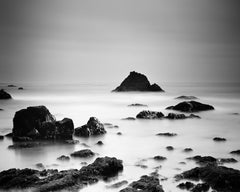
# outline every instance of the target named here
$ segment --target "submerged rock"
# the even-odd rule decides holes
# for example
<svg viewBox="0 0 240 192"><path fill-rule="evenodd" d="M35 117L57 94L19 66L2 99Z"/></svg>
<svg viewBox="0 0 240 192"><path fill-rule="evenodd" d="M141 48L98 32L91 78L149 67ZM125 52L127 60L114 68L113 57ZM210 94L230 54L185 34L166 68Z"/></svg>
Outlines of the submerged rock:
<svg viewBox="0 0 240 192"><path fill-rule="evenodd" d="M95 183L99 181L99 179L105 179L114 176L123 170L122 161L115 158L105 157L103 158L98 158L91 164L87 166L83 167L79 170L75 169L66 170L62 171L54 170L45 170L41 171L29 169L11 169L4 171L0 172L0 189L11 189L13 190L18 189L22 189L31 188L35 191L41 192L66 190L69 191L76 191L80 189L89 184Z"/></svg>
<svg viewBox="0 0 240 192"><path fill-rule="evenodd" d="M11 84L6 87L18 87L15 85Z"/></svg>
<svg viewBox="0 0 240 192"><path fill-rule="evenodd" d="M163 113L162 112L150 111L141 111L141 112L137 114L136 118L141 119L160 119L164 117Z"/></svg>
<svg viewBox="0 0 240 192"><path fill-rule="evenodd" d="M177 136L177 134L175 133L171 133L168 132L164 133L159 133L155 135L159 136L163 136L170 137Z"/></svg>
<svg viewBox="0 0 240 192"><path fill-rule="evenodd" d="M219 142L223 142L227 140L224 138L219 137L215 137L214 139L213 137L213 141Z"/></svg>
<svg viewBox="0 0 240 192"><path fill-rule="evenodd" d="M11 149L17 149L32 148L38 147L44 144L41 143L39 142L21 142L19 143L14 143L13 145L9 145L8 148Z"/></svg>
<svg viewBox="0 0 240 192"><path fill-rule="evenodd" d="M88 120L87 124L80 127L76 128L74 133L76 137L77 136L85 137L101 135L106 133L106 129L105 131L104 126L96 117L92 117Z"/></svg>
<svg viewBox="0 0 240 192"><path fill-rule="evenodd" d="M0 99L11 99L12 98L11 95L2 89L0 91Z"/></svg>
<svg viewBox="0 0 240 192"><path fill-rule="evenodd" d="M134 104L127 105L130 107L147 107L147 105L136 103Z"/></svg>
<svg viewBox="0 0 240 192"><path fill-rule="evenodd" d="M91 157L95 155L95 153L88 149L83 149L85 150L81 150L71 153L70 155L73 157L87 158Z"/></svg>
<svg viewBox="0 0 240 192"><path fill-rule="evenodd" d="M136 118L132 117L128 117L126 118L121 119L123 120L136 120Z"/></svg>
<svg viewBox="0 0 240 192"><path fill-rule="evenodd" d="M203 104L199 102L193 101L184 101L186 102L182 102L174 106L167 107L166 109L170 109L184 112L197 112L209 110L214 110L214 107L210 105L206 104Z"/></svg>
<svg viewBox="0 0 240 192"><path fill-rule="evenodd" d="M236 159L232 158L216 158L209 156L198 156L200 155L196 156L188 158L188 159L196 161L196 163L201 164L199 165L215 164L215 165L225 163L236 163L237 161Z"/></svg>
<svg viewBox="0 0 240 192"><path fill-rule="evenodd" d="M120 192L164 192L164 191L161 186L158 178L154 176L150 176L144 175L145 176L141 176L141 178L137 181L132 182L128 187L121 190Z"/></svg>
<svg viewBox="0 0 240 192"><path fill-rule="evenodd" d="M203 181L212 187L214 190L228 192L238 192L240 188L240 171L235 169L229 168L223 166L207 165L208 166L194 168L188 171L186 171L181 174L176 176L177 180L182 179L201 180Z"/></svg>
<svg viewBox="0 0 240 192"><path fill-rule="evenodd" d="M32 107L29 107L16 112L13 121L13 139L15 140L19 138L20 137L28 137L35 140L36 139L59 140L72 140L72 136L74 129L73 121L71 119L65 118L61 121L56 121L54 117L45 106L36 106Z"/></svg>
<svg viewBox="0 0 240 192"><path fill-rule="evenodd" d="M157 84L153 84L151 85L146 76L140 73L138 73L134 71L132 71L126 79L122 82L120 86L119 86L114 90L112 91L118 92L135 91L146 91L159 92L163 92L163 90Z"/></svg>
<svg viewBox="0 0 240 192"><path fill-rule="evenodd" d="M183 95L175 98L176 99L189 100L193 100L198 99L198 98L194 96L189 96Z"/></svg>

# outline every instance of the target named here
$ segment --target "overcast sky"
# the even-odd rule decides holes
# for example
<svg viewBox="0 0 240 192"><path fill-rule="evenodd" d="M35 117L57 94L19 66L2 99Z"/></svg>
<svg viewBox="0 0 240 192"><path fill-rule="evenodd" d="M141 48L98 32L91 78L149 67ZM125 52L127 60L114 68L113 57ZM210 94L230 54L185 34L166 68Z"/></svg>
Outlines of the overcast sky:
<svg viewBox="0 0 240 192"><path fill-rule="evenodd" d="M148 76L151 81L160 82L240 82L240 4L238 0L103 0L0 0L0 82L108 82L119 82L133 70L144 73Z"/></svg>

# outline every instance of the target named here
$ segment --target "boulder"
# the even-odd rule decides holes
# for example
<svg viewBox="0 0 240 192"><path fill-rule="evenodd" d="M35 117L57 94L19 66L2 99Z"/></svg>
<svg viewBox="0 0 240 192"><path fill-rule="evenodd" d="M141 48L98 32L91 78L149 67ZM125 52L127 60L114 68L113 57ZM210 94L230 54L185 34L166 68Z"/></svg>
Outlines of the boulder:
<svg viewBox="0 0 240 192"><path fill-rule="evenodd" d="M0 99L11 99L12 98L11 95L2 89L0 91Z"/></svg>
<svg viewBox="0 0 240 192"><path fill-rule="evenodd" d="M67 140L67 139L71 140L74 129L73 121L71 119L65 118L64 119L60 121L56 121L55 118L49 111L45 106L32 106L34 107L29 107L16 112L13 121L13 139L16 140L19 138L24 137L28 137L32 139L37 139L60 140Z"/></svg>
<svg viewBox="0 0 240 192"><path fill-rule="evenodd" d="M58 156L57 160L64 161L69 161L70 159L70 157L68 156L63 155L59 157Z"/></svg>
<svg viewBox="0 0 240 192"><path fill-rule="evenodd" d="M213 137L213 141L219 142L223 142L227 140L224 138L219 137L215 137L214 139Z"/></svg>
<svg viewBox="0 0 240 192"><path fill-rule="evenodd" d="M141 178L137 181L132 182L128 187L121 190L120 192L164 192L164 191L161 186L158 178L154 176L150 176L144 175L145 176L141 176Z"/></svg>
<svg viewBox="0 0 240 192"><path fill-rule="evenodd" d="M191 189L191 192L208 192L210 187L207 183L200 183L198 184Z"/></svg>
<svg viewBox="0 0 240 192"><path fill-rule="evenodd" d="M192 169L188 171L183 172L183 173L176 176L176 179L180 180L183 179L197 180L201 180L209 185L212 189L223 192L238 192L240 188L240 171L222 166L210 165L212 164L202 167L197 167Z"/></svg>
<svg viewBox="0 0 240 192"><path fill-rule="evenodd" d="M70 155L73 157L87 158L91 157L95 155L95 153L88 149L83 149L85 150L81 150L71 153Z"/></svg>
<svg viewBox="0 0 240 192"><path fill-rule="evenodd" d="M150 111L146 111L144 110L137 114L136 118L141 119L160 119L164 117L163 113L162 112Z"/></svg>
<svg viewBox="0 0 240 192"><path fill-rule="evenodd" d="M146 76L140 73L138 73L134 71L132 71L126 79L122 82L120 86L119 86L114 90L112 91L118 92L135 91L147 91L158 92L162 92L163 90L157 84L153 84L151 85Z"/></svg>
<svg viewBox="0 0 240 192"><path fill-rule="evenodd" d="M178 185L176 186L179 188L183 190L186 190L184 189L188 190L192 189L195 185L193 184L195 183L189 182L184 182L186 183L181 183Z"/></svg>
<svg viewBox="0 0 240 192"><path fill-rule="evenodd" d="M166 149L169 151L173 151L174 149L175 148L171 146L167 146Z"/></svg>
<svg viewBox="0 0 240 192"><path fill-rule="evenodd" d="M203 104L199 102L193 101L186 101L182 102L174 106L167 107L166 109L170 109L184 112L197 112L210 110L214 110L214 107L212 106L207 104Z"/></svg>
<svg viewBox="0 0 240 192"><path fill-rule="evenodd" d="M24 88L23 87L19 87L18 90L23 90Z"/></svg>
<svg viewBox="0 0 240 192"><path fill-rule="evenodd" d="M187 152L192 152L194 150L191 148L186 148L182 151Z"/></svg>
<svg viewBox="0 0 240 192"><path fill-rule="evenodd" d="M167 159L166 157L161 156L157 155L159 156L154 156L153 159L157 161L163 161Z"/></svg>
<svg viewBox="0 0 240 192"><path fill-rule="evenodd" d="M184 114L169 113L165 118L173 120L185 119L190 118L200 118L200 117L194 114L189 114L191 115L187 116Z"/></svg>
<svg viewBox="0 0 240 192"><path fill-rule="evenodd" d="M8 190L7 189L15 190L31 188L32 191L46 192L49 191L77 191L85 186L98 182L101 179L106 179L110 177L116 176L119 172L123 170L122 161L115 158L105 157L103 158L98 158L91 164L87 166L82 167L80 170L74 169L65 170L61 171L55 170L45 170L41 171L29 169L11 169L4 171L0 172L0 189Z"/></svg>
<svg viewBox="0 0 240 192"><path fill-rule="evenodd" d="M101 135L106 133L106 129L105 131L104 126L96 117L91 117L87 123L87 124L82 126L75 129L74 134L76 136L86 137L93 136Z"/></svg>

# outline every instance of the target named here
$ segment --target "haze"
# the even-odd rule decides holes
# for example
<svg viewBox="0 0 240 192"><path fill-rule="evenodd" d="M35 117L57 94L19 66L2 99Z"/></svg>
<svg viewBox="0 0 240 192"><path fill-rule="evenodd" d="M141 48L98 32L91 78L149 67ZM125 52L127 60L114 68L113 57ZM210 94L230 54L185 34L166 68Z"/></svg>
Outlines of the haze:
<svg viewBox="0 0 240 192"><path fill-rule="evenodd" d="M240 50L240 4L238 0L129 0L114 1L110 0L50 0L0 0L0 82L77 82L120 82L133 70L146 74L152 82L240 82L239 72Z"/></svg>

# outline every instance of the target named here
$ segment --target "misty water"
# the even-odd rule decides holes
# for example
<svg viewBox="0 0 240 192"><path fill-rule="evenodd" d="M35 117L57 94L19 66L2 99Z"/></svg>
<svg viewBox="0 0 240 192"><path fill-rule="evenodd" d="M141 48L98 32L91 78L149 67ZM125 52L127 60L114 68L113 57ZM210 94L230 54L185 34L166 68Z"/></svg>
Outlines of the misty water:
<svg viewBox="0 0 240 192"><path fill-rule="evenodd" d="M74 145L56 143L52 143L45 146L40 146L35 148L12 150L7 147L13 143L11 139L5 137L0 143L0 171L12 168L32 168L37 169L35 163L42 163L48 169L56 169L63 170L73 168L79 169L83 166L82 162L92 163L98 157L108 156L117 158L123 160L124 168L123 172L111 180L106 182L102 181L81 190L85 192L104 191L118 191L122 188L114 189L106 187L119 181L126 180L130 183L139 179L142 175L154 172L159 165L160 182L166 192L171 192L184 191L176 188L178 182L174 180L174 175L197 166L194 162L185 158L197 155L209 155L219 158L226 158L233 157L240 162L240 157L229 154L230 151L240 149L239 137L240 135L240 115L233 113L240 113L240 88L239 84L204 83L159 83L166 93L142 93L138 92L130 93L111 93L111 90L115 88L118 84L95 84L83 83L81 84L50 85L30 84L21 84L24 88L24 90L6 87L7 84L1 84L1 88L3 88L12 95L13 100L0 100L0 108L4 109L0 114L0 135L4 135L10 132L13 126L12 120L16 111L29 106L44 105L53 113L58 121L66 117L72 118L76 127L86 124L89 118L93 116L98 118L103 123L111 123L120 127L118 128L106 128L107 132L104 136L85 138L73 138L81 142ZM210 111L197 113L202 119L170 120L143 120L127 121L121 119L127 117L135 117L137 113L143 110L147 110L162 111L165 115L172 111L164 110L168 106L176 104L181 101L174 98L181 95L193 95L198 97L200 102L210 104L215 107L215 111ZM85 159L73 158L68 162L57 161L57 157L64 155L68 155L74 151L88 148L97 153L96 157ZM165 137L155 136L161 132L169 132L179 134L175 137ZM166 161L161 162L151 159L157 155L168 157ZM211 139L218 136L227 138L227 142L215 142ZM224 166L240 169L240 163L225 163ZM139 103L148 105L148 107L127 107L133 103ZM192 148L193 152L187 153L183 152L183 148ZM173 146L175 149L171 151L166 150L166 146ZM101 146L95 144L100 139L105 144ZM116 135L119 131L123 135ZM146 165L145 168L137 165ZM180 164L180 162L186 162L186 164Z"/></svg>

